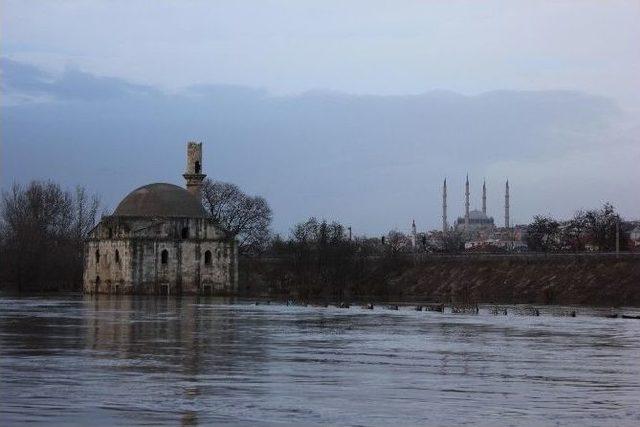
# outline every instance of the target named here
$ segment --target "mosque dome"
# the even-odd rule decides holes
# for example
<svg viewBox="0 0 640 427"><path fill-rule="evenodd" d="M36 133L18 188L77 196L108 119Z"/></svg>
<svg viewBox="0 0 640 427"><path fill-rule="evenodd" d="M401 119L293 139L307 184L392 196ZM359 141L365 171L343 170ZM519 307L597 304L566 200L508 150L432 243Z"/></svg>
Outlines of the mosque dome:
<svg viewBox="0 0 640 427"><path fill-rule="evenodd" d="M483 211L475 210L471 210L469 213L469 218L472 219L488 219L487 215L482 212Z"/></svg>
<svg viewBox="0 0 640 427"><path fill-rule="evenodd" d="M185 189L173 184L163 183L154 183L137 188L129 193L119 204L113 214L115 216L158 217L187 217L202 218L207 216L206 212L197 198Z"/></svg>

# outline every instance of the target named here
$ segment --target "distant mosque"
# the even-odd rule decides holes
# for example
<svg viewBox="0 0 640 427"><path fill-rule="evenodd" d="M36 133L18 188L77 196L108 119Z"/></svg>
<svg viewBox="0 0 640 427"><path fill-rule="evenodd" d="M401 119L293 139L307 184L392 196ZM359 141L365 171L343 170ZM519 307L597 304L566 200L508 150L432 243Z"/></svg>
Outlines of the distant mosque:
<svg viewBox="0 0 640 427"><path fill-rule="evenodd" d="M487 205L486 201L487 193L486 182L483 182L482 195L482 210L470 210L470 189L468 176L467 174L465 185L465 212L463 217L459 217L454 221L453 230L470 235L488 235L496 230L494 218L487 215ZM442 201L442 229L443 233L447 233L450 229L447 219L447 184L445 179L443 184ZM509 214L509 184L507 179L505 186L504 225L506 229L510 229Z"/></svg>

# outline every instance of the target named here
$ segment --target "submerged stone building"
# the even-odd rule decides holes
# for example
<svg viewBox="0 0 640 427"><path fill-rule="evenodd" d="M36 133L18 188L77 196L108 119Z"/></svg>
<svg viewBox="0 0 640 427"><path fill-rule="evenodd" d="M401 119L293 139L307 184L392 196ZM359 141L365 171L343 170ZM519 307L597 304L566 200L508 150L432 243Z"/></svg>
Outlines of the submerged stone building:
<svg viewBox="0 0 640 427"><path fill-rule="evenodd" d="M157 294L166 295L232 293L237 290L237 245L235 239L209 218L201 203L201 185L206 176L202 172L202 144L190 142L187 148L186 189L168 183L154 183L135 189L120 202L112 215L104 216L99 223L90 233L87 239L83 288L86 293L126 294Z"/></svg>

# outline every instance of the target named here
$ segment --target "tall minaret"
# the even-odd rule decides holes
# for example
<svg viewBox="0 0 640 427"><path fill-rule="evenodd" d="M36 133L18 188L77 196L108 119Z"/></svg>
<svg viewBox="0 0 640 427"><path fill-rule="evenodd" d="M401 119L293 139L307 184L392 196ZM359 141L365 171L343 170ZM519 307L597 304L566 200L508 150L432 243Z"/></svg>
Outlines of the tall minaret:
<svg viewBox="0 0 640 427"><path fill-rule="evenodd" d="M447 217L447 190L446 177L444 180L442 196L442 230L444 234L446 234L448 230Z"/></svg>
<svg viewBox="0 0 640 427"><path fill-rule="evenodd" d="M483 180L483 184L482 203L482 211L485 216L486 214L486 181Z"/></svg>
<svg viewBox="0 0 640 427"><path fill-rule="evenodd" d="M202 182L206 176L206 175L202 173L202 143L192 142L188 142L187 147L187 164L186 171L183 175L186 181L186 187L188 191L200 200L201 198L201 192Z"/></svg>
<svg viewBox="0 0 640 427"><path fill-rule="evenodd" d="M469 198L470 194L469 187L468 173L466 177L465 190L465 216L464 220L465 230L467 230L469 226L469 213L470 205Z"/></svg>
<svg viewBox="0 0 640 427"><path fill-rule="evenodd" d="M505 228L509 228L510 226L509 210L510 208L509 183L507 179L505 187Z"/></svg>
<svg viewBox="0 0 640 427"><path fill-rule="evenodd" d="M412 220L412 224L411 239L413 248L415 248L417 243L417 231L416 227L415 220Z"/></svg>

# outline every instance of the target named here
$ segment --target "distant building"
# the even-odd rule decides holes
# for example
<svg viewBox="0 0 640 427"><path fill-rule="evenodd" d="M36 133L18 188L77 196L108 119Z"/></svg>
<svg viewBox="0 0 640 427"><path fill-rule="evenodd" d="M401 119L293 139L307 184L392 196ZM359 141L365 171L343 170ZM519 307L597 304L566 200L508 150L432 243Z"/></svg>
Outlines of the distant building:
<svg viewBox="0 0 640 427"><path fill-rule="evenodd" d="M509 240L505 240L493 238L488 238L490 239L471 241L465 242L465 250L482 251L486 251L490 252L498 250L500 251L517 252L522 252L527 250L527 246L523 241Z"/></svg>
<svg viewBox="0 0 640 427"><path fill-rule="evenodd" d="M470 210L470 188L468 175L465 182L465 211L464 216L458 217L453 224L453 229L458 232L462 232L469 239L474 239L480 237L488 238L496 229L494 218L487 215L487 191L486 182L483 182L482 193L482 210ZM443 233L449 232L449 226L447 222L447 184L445 179L443 186L442 209L443 229ZM507 180L505 187L505 228L510 229L509 218L509 184Z"/></svg>
<svg viewBox="0 0 640 427"><path fill-rule="evenodd" d="M481 211L477 210L471 210L466 216L457 218L455 226L456 230L471 234L477 234L483 232L490 233L495 230L495 226L493 217L489 217Z"/></svg>
<svg viewBox="0 0 640 427"><path fill-rule="evenodd" d="M522 227L510 227L510 205L509 182L505 182L504 227L497 227L493 217L487 215L487 191L486 182L483 182L482 191L482 210L470 210L470 188L468 175L465 181L465 211L463 216L457 217L451 228L447 221L448 216L447 209L447 185L446 178L443 184L442 199L442 233L445 234L454 231L461 234L468 250L491 247L509 250L523 250L521 242L523 238L524 232Z"/></svg>
<svg viewBox="0 0 640 427"><path fill-rule="evenodd" d="M629 249L632 251L640 251L640 225L636 225L629 233Z"/></svg>
<svg viewBox="0 0 640 427"><path fill-rule="evenodd" d="M129 294L161 294L165 295L226 293L237 291L237 245L235 239L209 218L201 203L201 184L206 176L202 172L202 143L188 143L187 156L186 189L168 183L153 183L134 190L122 200L112 215L104 217L88 236L83 288L86 293Z"/></svg>

